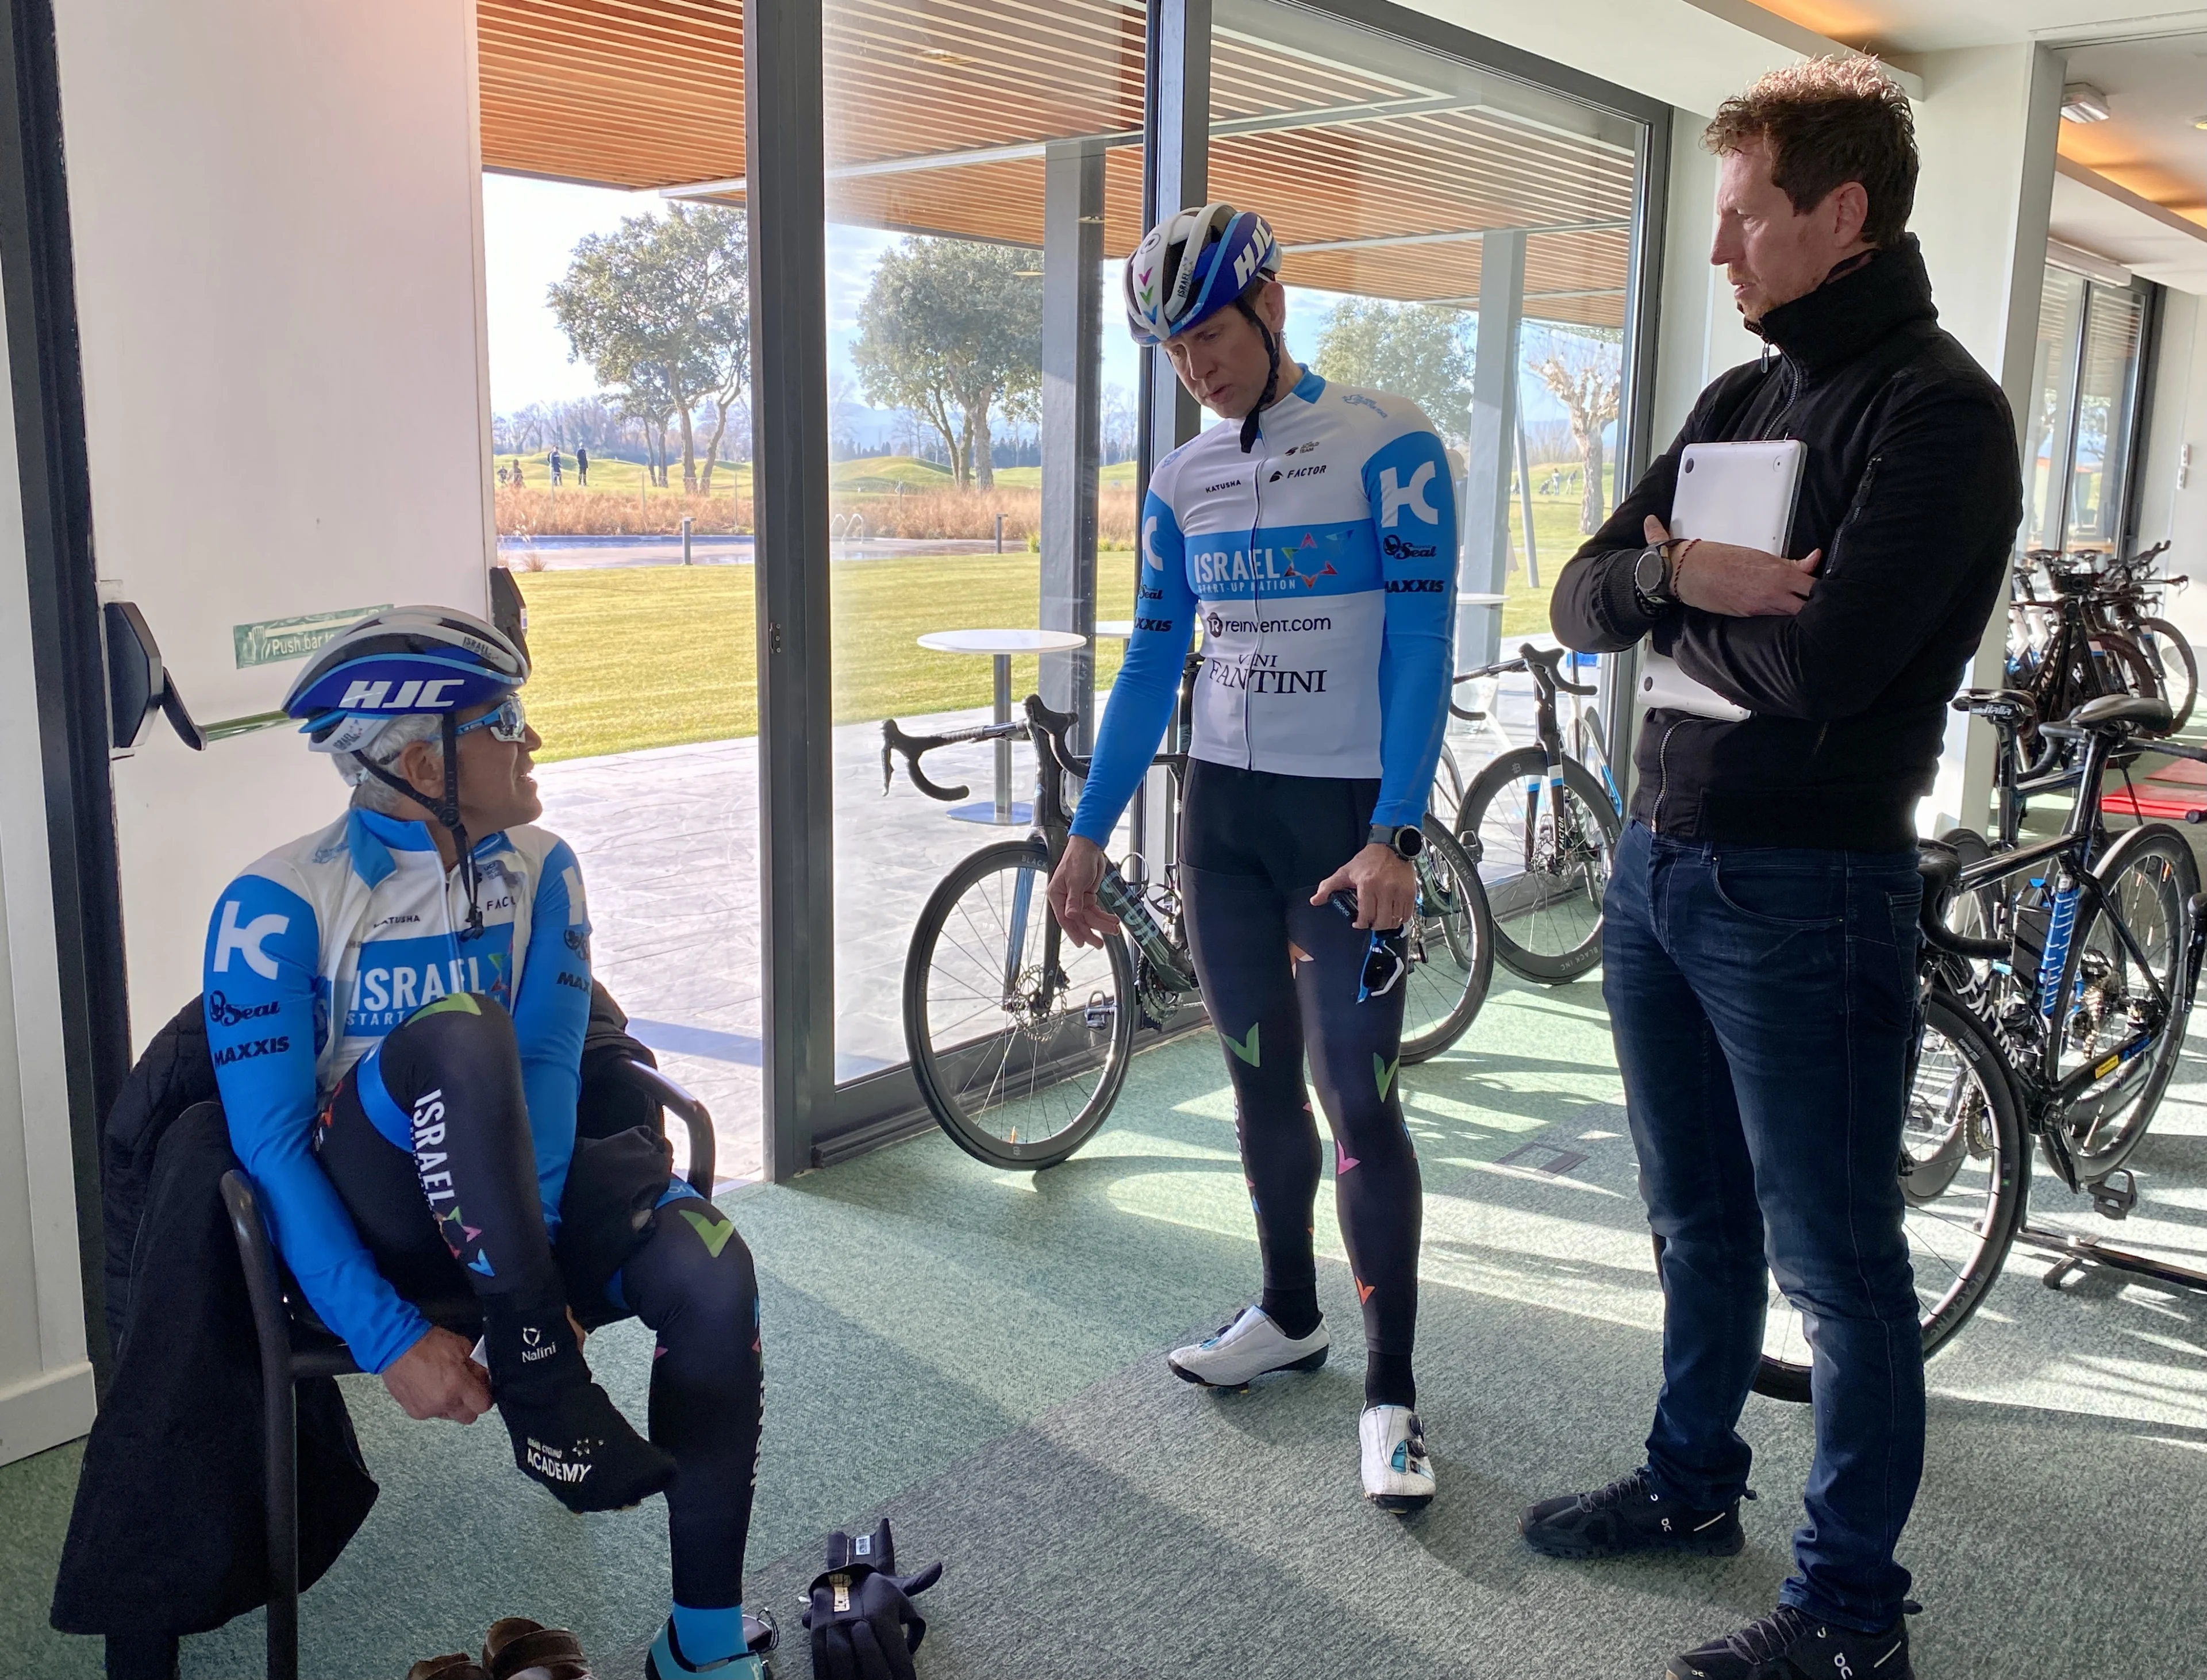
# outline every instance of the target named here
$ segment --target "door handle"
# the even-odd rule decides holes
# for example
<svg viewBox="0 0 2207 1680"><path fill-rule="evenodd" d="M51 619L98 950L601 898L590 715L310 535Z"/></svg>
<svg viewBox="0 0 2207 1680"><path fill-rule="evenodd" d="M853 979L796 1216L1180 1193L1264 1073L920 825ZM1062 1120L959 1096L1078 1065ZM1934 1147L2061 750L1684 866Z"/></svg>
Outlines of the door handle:
<svg viewBox="0 0 2207 1680"><path fill-rule="evenodd" d="M109 601L103 607L112 743L117 750L134 746L147 716L158 708L185 744L195 751L205 750L207 736L190 714L164 664L157 643L140 608L132 601Z"/></svg>

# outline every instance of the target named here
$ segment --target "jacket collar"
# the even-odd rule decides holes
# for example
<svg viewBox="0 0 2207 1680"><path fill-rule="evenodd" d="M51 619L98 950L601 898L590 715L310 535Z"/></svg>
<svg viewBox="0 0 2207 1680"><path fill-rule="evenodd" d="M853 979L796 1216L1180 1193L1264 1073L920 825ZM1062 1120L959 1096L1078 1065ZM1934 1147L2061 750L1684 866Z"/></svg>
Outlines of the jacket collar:
<svg viewBox="0 0 2207 1680"><path fill-rule="evenodd" d="M365 808L353 806L347 813L346 844L354 870L365 885L374 888L398 868L394 852L436 852L435 844L426 822L406 821ZM479 860L510 845L503 832L486 837L470 848Z"/></svg>
<svg viewBox="0 0 2207 1680"><path fill-rule="evenodd" d="M1826 281L1815 290L1771 310L1755 327L1762 338L1813 374L1851 358L1907 323L1938 319L1917 236L1905 234L1894 246L1876 251L1868 262Z"/></svg>

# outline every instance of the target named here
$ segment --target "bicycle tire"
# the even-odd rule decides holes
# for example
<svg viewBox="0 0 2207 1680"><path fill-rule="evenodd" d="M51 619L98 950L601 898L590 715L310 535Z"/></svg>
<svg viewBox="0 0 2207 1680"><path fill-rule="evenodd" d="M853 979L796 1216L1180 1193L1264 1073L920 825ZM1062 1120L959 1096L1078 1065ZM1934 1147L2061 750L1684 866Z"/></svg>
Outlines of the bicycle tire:
<svg viewBox="0 0 2207 1680"><path fill-rule="evenodd" d="M2187 725L2198 697L2198 679L2197 658L2187 639L2172 623L2156 617L2144 617L2136 621L2137 643L2155 669L2174 716L2169 733L2176 733Z"/></svg>
<svg viewBox="0 0 2207 1680"><path fill-rule="evenodd" d="M999 841L969 856L936 887L916 924L905 972L903 1004L907 1046L919 1091L941 1128L967 1153L991 1166L1018 1170L1044 1169L1068 1159L1103 1124L1125 1082L1135 1031L1134 972L1126 939L1109 939L1100 954L1111 980L1108 1025L1101 1031L1072 1020L1073 1010L1020 1017L999 979L995 1006L1008 1019L991 1033L940 1045L929 983L948 934L967 976L957 983L972 995L967 1019L988 1020L988 981L1023 963L1030 943L1057 948L1061 963L1082 962L1092 970L1100 954L1056 938L1044 892L1050 865L1041 840ZM1008 920L989 912L985 894L979 915L961 909L968 895L996 876L1012 876L1005 888L1019 901L1020 873L1026 873L1025 907ZM1077 1067L1094 1056L1101 1076L1075 1108L1049 1100L1068 1083L1067 1063ZM1038 1136L1020 1139L1021 1119L1052 1121ZM1022 1114L1005 1125L1000 1117L1018 1103ZM1076 1007L1085 1013L1098 1007L1093 994ZM999 937L1018 948L998 958ZM952 918L963 914L965 928L953 932ZM978 1100L993 1093L1004 1098L996 1104ZM954 978L948 954L941 972Z"/></svg>
<svg viewBox="0 0 2207 1680"><path fill-rule="evenodd" d="M1583 912L1585 931L1560 950L1534 949L1511 934L1510 908L1493 909L1495 957L1516 975L1541 983L1564 983L1587 972L1600 961L1600 894L1607 882L1608 862L1623 834L1623 822L1606 791L1577 760L1566 756L1560 763L1564 788L1601 834L1599 882L1584 881L1577 895L1590 900L1591 910ZM1492 907L1498 890L1521 892L1508 883L1531 876L1559 879L1561 872L1523 867L1497 879L1496 865L1524 862L1528 842L1514 816L1489 835L1491 806L1528 779L1541 782L1549 774L1543 750L1536 746L1515 749L1490 762L1466 792L1456 837L1480 863ZM1557 901L1545 885L1532 887L1533 915L1540 915ZM1583 859L1570 873L1583 872Z"/></svg>
<svg viewBox="0 0 2207 1680"><path fill-rule="evenodd" d="M2093 632L2089 643L2108 667L2114 667L2111 673L2103 672L2103 681L2111 678L2114 685L2107 691L2123 692L2145 698L2162 697L2163 690L2144 654L2131 638L2117 632Z"/></svg>
<svg viewBox="0 0 2207 1680"><path fill-rule="evenodd" d="M1923 1043L1935 1035L1953 1049L1955 1067L1983 1100L1982 1110L1961 1115L1963 1163L1975 1156L1969 1128L1976 1119L1983 1121L1990 1165L1986 1169L1985 1217L1968 1227L1941 1220L1968 1253L1935 1299L1926 1303L1920 1322L1927 1359L1953 1338L1971 1318L1999 1276L2022 1221L2028 1186L2019 1109L2007 1062L1990 1033L1973 1013L1939 987L1925 1001L1923 1031L1910 1093L1911 1115L1917 1114L1919 1099L1936 1097L1935 1088L1927 1089ZM1767 1343L1753 1382L1754 1390L1773 1399L1804 1404L1813 1398L1810 1363L1771 1354ZM1902 1159L1904 1193L1909 1179L1928 1169L1947 1169L1947 1179L1924 1201L1910 1199L1911 1217L1940 1199L1963 1167L1937 1152L1912 1157L1905 1138ZM1922 1250L1912 1229L1910 1246L1920 1296L1924 1293Z"/></svg>
<svg viewBox="0 0 2207 1680"><path fill-rule="evenodd" d="M2135 876L2152 893L2162 917L2167 948L2155 975L2170 995L2170 1013L2138 1075L2115 1082L2104 1092L2088 1092L2054 1121L2062 1127L2080 1182L2096 1182L2118 1169L2145 1135L2180 1057L2191 1001L2183 984L2190 939L2186 908L2200 887L2197 864L2185 836L2168 823L2147 823L2120 834L2092 870L2106 895L2121 904L2126 876ZM2072 949L2087 954L2096 949L2093 936L2104 917L2099 906L2079 907ZM2119 941L2109 935L2096 948L2119 968L2130 960ZM2143 931L2126 915L2125 923L2153 960L2150 927ZM2080 1047L2073 1066L2081 1067L2104 1052L2103 1045ZM2071 1011L2061 1023L2065 1037L2072 1036L2078 1012Z"/></svg>
<svg viewBox="0 0 2207 1680"><path fill-rule="evenodd" d="M1426 890L1420 879L1417 938L1430 950L1433 936L1444 941L1444 960L1463 977L1461 991L1450 1010L1419 1031L1404 1031L1398 1052L1403 1064L1422 1062L1456 1043L1476 1017L1490 989L1494 954L1492 917L1475 864L1445 828L1436 822L1427 828L1426 843L1446 873L1446 884L1460 894L1463 906L1462 927L1424 915ZM1406 1010L1415 994L1408 989L1426 963L1415 964L1406 981ZM1423 924L1429 919L1440 924L1429 932Z"/></svg>

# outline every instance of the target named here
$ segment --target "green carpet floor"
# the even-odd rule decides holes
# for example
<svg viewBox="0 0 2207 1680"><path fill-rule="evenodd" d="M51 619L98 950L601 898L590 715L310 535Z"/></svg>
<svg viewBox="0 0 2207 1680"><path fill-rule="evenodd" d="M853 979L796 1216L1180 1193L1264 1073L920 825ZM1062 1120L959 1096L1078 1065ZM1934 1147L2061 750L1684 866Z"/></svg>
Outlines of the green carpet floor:
<svg viewBox="0 0 2207 1680"><path fill-rule="evenodd" d="M1067 1166L1038 1177L995 1174L932 1136L792 1183L724 1197L761 1263L769 1399L750 1593L791 1627L825 1531L892 1516L906 1560L947 1559L918 1666L923 1680L1042 1680L1042 1677L1644 1677L1672 1649L1766 1610L1785 1571L1810 1441L1806 1410L1755 1399L1742 1427L1760 1454L1745 1554L1724 1562L1555 1564L1523 1549L1516 1515L1533 1498L1600 1482L1636 1463L1658 1378L1658 1296L1596 983L1552 990L1502 984L1461 1049L1403 1077L1426 1185L1420 1385L1443 1495L1409 1522L1378 1515L1358 1498L1355 1451L1362 1342L1331 1211L1320 1198L1321 1295L1337 1343L1325 1371L1217 1396L1173 1380L1159 1354L1187 1330L1211 1328L1256 1288L1255 1247L1217 1049L1199 1040L1141 1057L1112 1124ZM2207 1510L2207 1302L2092 1275L2058 1296L2040 1286L2044 1264L2020 1253L1966 1335L1934 1364L1929 1472L1903 1552L1927 1611L1914 1626L1918 1672L1930 1677L2174 1677L2200 1672L2203 1510ZM633 1680L664 1607L665 1536L657 1510L577 1521L513 1474L498 1426L410 1425L368 1378L346 1388L382 1498L360 1537L303 1605L305 1671L318 1680L398 1680L413 1658L475 1642L493 1616L521 1612L577 1628L606 1680ZM44 1616L78 1457L69 1447L0 1471L0 1675L57 1680L99 1673L98 1644L49 1632ZM2144 1202L2121 1238L2207 1259L2207 1058L2192 1052L2138 1166ZM259 1673L258 1617L186 1643L188 1680ZM632 1324L593 1338L592 1360L618 1398L639 1417L649 1340ZM1503 1160L1532 1141L1586 1157L1559 1177ZM2108 1231L2039 1177L2040 1216ZM781 1660L784 1680L808 1673L798 1635Z"/></svg>

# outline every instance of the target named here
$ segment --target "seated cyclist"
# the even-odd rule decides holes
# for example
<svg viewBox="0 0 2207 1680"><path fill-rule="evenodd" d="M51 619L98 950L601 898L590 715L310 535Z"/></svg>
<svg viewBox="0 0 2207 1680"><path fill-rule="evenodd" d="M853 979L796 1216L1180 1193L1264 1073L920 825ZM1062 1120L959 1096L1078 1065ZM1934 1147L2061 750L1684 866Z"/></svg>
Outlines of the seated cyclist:
<svg viewBox="0 0 2207 1680"><path fill-rule="evenodd" d="M743 1633L742 1574L759 1438L761 1381L753 1262L727 1217L673 1179L652 1214L569 1204L601 1229L563 1227L591 986L587 911L579 866L568 845L531 823L542 809L529 771L541 739L524 720L517 691L529 673L526 655L490 625L458 612L416 606L365 618L322 648L292 687L284 707L354 789L344 816L254 863L224 890L210 924L205 1013L235 1152L256 1181L275 1243L314 1310L412 1417L469 1423L495 1404L511 1435L516 1465L576 1512L621 1509L667 1492L674 1606L647 1660L655 1680L706 1672L729 1680L761 1673ZM590 1375L576 1316L598 1323L631 1312L658 1333L649 1385L649 1441L639 1437ZM481 1302L488 1378L462 1336L429 1324L413 1302L465 1289ZM577 1242L624 1258L601 1300L569 1300L560 1263Z"/></svg>
<svg viewBox="0 0 2207 1680"><path fill-rule="evenodd" d="M1134 338L1164 348L1187 390L1222 419L1157 466L1145 507L1136 624L1100 727L1092 769L1049 894L1060 923L1080 943L1116 936L1117 924L1096 904L1105 843L1161 742L1195 621L1205 628L1178 856L1185 922L1205 1003L1223 1041L1262 1256L1263 1297L1211 1337L1169 1354L1175 1373L1193 1383L1235 1387L1267 1371L1316 1369L1330 1345L1317 1300L1312 1223L1322 1152L1301 1072L1306 1053L1334 1139L1337 1211L1362 1307L1367 1344L1366 1403L1360 1426L1363 1490L1381 1508L1404 1511L1429 1503L1436 1486L1416 1415L1412 1365L1422 1187L1395 1085L1404 1001L1400 929L1415 905L1414 855L1448 714L1456 529L1450 479L1440 439L1417 405L1392 395L1331 384L1285 357L1279 248L1261 218L1217 204L1183 211L1151 231L1127 265L1124 293Z"/></svg>

